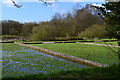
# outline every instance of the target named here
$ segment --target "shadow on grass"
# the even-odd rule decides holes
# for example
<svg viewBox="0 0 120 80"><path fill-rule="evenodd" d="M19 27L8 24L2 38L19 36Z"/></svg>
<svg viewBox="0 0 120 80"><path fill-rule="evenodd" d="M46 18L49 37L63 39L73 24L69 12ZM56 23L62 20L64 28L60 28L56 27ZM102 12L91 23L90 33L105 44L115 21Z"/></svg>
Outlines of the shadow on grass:
<svg viewBox="0 0 120 80"><path fill-rule="evenodd" d="M70 71L71 70L67 71L62 71L54 73L46 74L34 74L22 76L20 76L17 78L9 77L1 79L3 80L43 80L41 79L47 80L51 79L52 80L68 80L66 79L71 80L108 80L106 79L111 80L120 80L119 74L120 72L118 72L118 67L117 65L113 65L109 67L99 68L90 68L78 70L74 70Z"/></svg>

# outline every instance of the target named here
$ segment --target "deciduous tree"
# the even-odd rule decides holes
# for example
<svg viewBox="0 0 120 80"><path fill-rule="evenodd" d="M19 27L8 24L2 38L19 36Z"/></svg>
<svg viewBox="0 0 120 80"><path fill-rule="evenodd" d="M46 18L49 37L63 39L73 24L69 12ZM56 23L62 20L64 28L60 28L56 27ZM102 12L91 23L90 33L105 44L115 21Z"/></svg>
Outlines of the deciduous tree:
<svg viewBox="0 0 120 80"><path fill-rule="evenodd" d="M102 12L98 14L100 15L103 15L104 20L109 24L108 28L109 36L117 39L118 41L118 46L120 46L120 0L118 3L118 0L113 0L117 2L107 2L104 4L102 4L102 7L93 6L95 7L99 10ZM116 52L118 55L119 62L118 60L119 64L118 62L119 67L120 68L120 48L118 48L118 52ZM120 71L120 70L119 68L119 73Z"/></svg>

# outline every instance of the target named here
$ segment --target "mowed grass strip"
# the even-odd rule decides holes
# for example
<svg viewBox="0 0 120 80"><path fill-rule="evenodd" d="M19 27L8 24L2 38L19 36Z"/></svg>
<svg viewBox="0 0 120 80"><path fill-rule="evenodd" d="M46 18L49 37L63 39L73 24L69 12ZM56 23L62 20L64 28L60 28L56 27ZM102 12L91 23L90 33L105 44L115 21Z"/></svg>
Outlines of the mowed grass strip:
<svg viewBox="0 0 120 80"><path fill-rule="evenodd" d="M87 44L79 43L60 43L56 44L29 44L35 46L42 48L43 48L54 51L58 52L72 56L73 56L77 57L82 58L93 61L98 62L100 63L110 65L119 63L118 62L118 58L115 52L114 52L108 48L103 46L99 46ZM118 48L111 48L117 51Z"/></svg>
<svg viewBox="0 0 120 80"><path fill-rule="evenodd" d="M93 42L96 44L102 44L109 45L118 46L118 41L114 41L116 42Z"/></svg>

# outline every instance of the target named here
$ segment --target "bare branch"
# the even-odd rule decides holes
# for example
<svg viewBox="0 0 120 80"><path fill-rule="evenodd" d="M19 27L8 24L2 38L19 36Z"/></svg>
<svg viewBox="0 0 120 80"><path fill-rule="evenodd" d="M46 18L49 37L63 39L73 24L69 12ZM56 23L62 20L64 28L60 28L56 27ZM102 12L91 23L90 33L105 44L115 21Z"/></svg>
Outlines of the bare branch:
<svg viewBox="0 0 120 80"><path fill-rule="evenodd" d="M52 5L52 3L46 2L43 0L38 0L40 1L44 4L42 5L49 6L47 5Z"/></svg>
<svg viewBox="0 0 120 80"><path fill-rule="evenodd" d="M38 0L40 1L44 4L42 5L49 6L47 5L52 5L52 3L44 1L45 0ZM15 4L17 3L13 0L11 0L15 7L20 8L24 5ZM58 0L54 0L56 1Z"/></svg>
<svg viewBox="0 0 120 80"><path fill-rule="evenodd" d="M22 5L16 4L16 2L12 0L11 0L15 7L20 8L24 5Z"/></svg>

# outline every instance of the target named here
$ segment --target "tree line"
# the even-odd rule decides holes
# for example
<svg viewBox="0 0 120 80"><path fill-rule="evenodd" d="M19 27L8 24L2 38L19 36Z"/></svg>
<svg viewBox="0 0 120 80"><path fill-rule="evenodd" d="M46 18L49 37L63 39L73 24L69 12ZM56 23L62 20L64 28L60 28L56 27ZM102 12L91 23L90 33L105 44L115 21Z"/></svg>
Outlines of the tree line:
<svg viewBox="0 0 120 80"><path fill-rule="evenodd" d="M76 8L73 9L75 10L69 11L65 14L55 13L50 21L42 22L36 23L38 22L19 23L21 22L10 20L5 20L1 21L2 25L2 35L12 35L17 36L24 39L33 40L66 40L75 39L98 38L106 38L107 36L107 27L106 23L105 23L100 15L98 15L99 11L99 10L93 7L92 8L90 4L88 4L84 7L80 7L79 3L78 5L77 3Z"/></svg>

